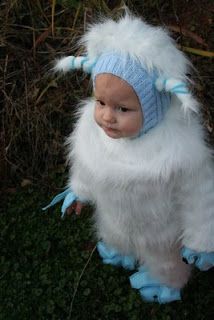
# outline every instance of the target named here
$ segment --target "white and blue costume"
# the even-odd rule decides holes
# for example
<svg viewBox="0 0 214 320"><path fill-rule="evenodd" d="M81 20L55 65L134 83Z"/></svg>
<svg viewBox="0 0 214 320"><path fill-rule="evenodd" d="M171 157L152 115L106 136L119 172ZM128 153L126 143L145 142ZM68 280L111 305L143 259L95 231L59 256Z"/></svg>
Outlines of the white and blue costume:
<svg viewBox="0 0 214 320"><path fill-rule="evenodd" d="M68 139L69 159L71 165L68 189L60 198L67 197L63 209L63 214L71 203L79 198L91 202L95 205L94 221L98 239L101 239L97 247L104 262L134 270L138 264L139 268L130 278L132 287L138 289L144 300L164 303L180 299L180 290L188 281L193 263L202 270L207 270L214 265L214 189L213 166L211 154L204 141L203 131L197 114L198 104L189 90L186 76L190 63L178 49L165 30L145 24L141 19L128 15L116 21L108 20L91 26L84 36L81 42L86 48L85 56L63 58L57 64L56 69L64 72L80 68L92 74L93 85L97 74L110 73L118 76L129 83L135 91L140 101L144 118L144 125L139 135L134 138L110 139L96 123L93 116L95 104L94 97L85 101L79 111L79 117L74 130Z"/></svg>

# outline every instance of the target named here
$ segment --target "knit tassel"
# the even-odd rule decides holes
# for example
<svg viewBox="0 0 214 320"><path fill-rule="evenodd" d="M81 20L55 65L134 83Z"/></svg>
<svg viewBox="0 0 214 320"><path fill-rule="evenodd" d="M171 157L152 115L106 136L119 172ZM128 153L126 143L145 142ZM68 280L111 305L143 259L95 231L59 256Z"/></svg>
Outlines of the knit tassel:
<svg viewBox="0 0 214 320"><path fill-rule="evenodd" d="M71 56L67 56L69 57L62 58L56 62L55 69L57 71L67 72L70 71L77 69L81 69L87 73L91 73L93 68L96 63L97 59L90 59L86 56L77 56L79 57Z"/></svg>
<svg viewBox="0 0 214 320"><path fill-rule="evenodd" d="M179 100L180 100L182 104L182 108L183 108L185 113L186 113L190 110L197 113L198 111L198 104L197 100L193 97L191 93L188 89L187 84L177 79L167 79L160 77L156 79L155 84L156 87L158 91L164 91L169 92L176 95Z"/></svg>

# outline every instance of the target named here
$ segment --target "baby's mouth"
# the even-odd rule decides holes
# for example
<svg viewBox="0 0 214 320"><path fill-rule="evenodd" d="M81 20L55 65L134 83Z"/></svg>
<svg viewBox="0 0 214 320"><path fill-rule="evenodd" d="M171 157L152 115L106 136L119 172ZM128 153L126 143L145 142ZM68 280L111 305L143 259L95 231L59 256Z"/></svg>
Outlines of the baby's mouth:
<svg viewBox="0 0 214 320"><path fill-rule="evenodd" d="M102 125L99 127L101 127L106 135L112 138L119 138L121 135L120 131L117 129L113 128L110 126L107 127L106 125Z"/></svg>
<svg viewBox="0 0 214 320"><path fill-rule="evenodd" d="M107 125L106 127L106 125L102 125L103 130L105 131L109 131L114 132L119 131L117 129L113 128L112 127Z"/></svg>

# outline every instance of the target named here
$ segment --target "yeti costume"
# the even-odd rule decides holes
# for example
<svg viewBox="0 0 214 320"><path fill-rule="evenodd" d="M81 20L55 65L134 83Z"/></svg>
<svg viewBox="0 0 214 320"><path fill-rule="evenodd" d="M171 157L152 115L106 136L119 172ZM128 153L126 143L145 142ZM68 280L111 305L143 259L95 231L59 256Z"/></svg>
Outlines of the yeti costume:
<svg viewBox="0 0 214 320"><path fill-rule="evenodd" d="M67 141L69 152L68 158L71 165L68 189L76 196L70 203L77 198L94 204L96 209L94 216L97 238L102 241L98 244L99 253L107 263L119 264L125 267L125 259L131 263L130 270L135 267L135 261L140 266L139 270L130 277L131 285L140 290L142 297L148 301L158 301L162 303L180 299L180 290L188 281L193 263L205 270L213 265L214 239L214 183L211 153L204 141L203 130L197 115L198 104L189 91L187 95L187 74L190 63L176 47L173 41L164 29L148 25L140 19L127 14L117 21L107 20L91 26L80 43L85 45L87 58L85 62L81 59L71 62L70 58L65 58L58 62L56 69L66 71L80 67L91 73L99 56L106 52L126 52L131 58L139 60L149 73L155 69L157 76L155 86L171 95L170 105L162 120L147 132L133 139L129 138L112 139L95 123L94 114L95 100L91 98L83 102L79 110L79 116L74 130ZM203 254L208 258L202 267ZM189 264L183 262L182 255L186 260ZM201 256L194 255L195 251Z"/></svg>

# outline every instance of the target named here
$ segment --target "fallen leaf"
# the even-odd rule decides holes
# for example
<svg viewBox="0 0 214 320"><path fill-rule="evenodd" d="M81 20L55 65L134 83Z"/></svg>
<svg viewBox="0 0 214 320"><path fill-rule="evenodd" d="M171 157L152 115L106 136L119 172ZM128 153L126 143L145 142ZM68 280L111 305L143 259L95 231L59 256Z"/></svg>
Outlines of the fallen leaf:
<svg viewBox="0 0 214 320"><path fill-rule="evenodd" d="M52 26L51 26L43 32L36 40L33 48L35 49L40 43L44 42L46 38L47 38L50 33L51 29Z"/></svg>
<svg viewBox="0 0 214 320"><path fill-rule="evenodd" d="M32 181L28 179L23 179L21 183L21 187L25 187L31 185L32 183Z"/></svg>

